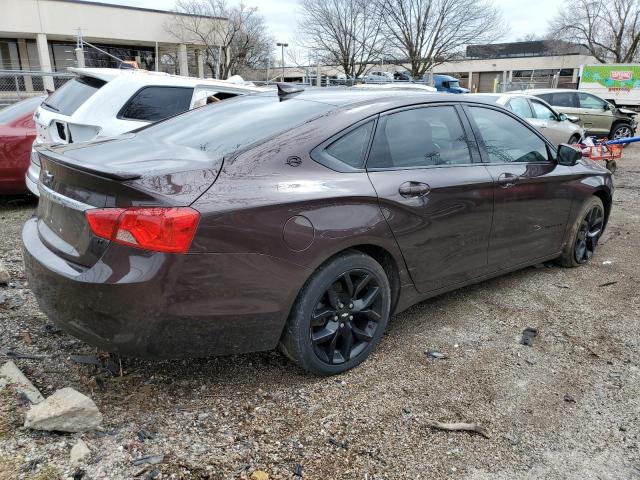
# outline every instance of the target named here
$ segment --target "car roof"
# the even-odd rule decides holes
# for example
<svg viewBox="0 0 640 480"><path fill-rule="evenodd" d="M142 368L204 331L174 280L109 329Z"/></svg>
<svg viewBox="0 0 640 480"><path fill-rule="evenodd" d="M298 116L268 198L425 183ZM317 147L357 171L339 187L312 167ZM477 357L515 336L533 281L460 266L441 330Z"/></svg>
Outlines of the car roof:
<svg viewBox="0 0 640 480"><path fill-rule="evenodd" d="M355 105L375 105L379 103L392 104L392 108L415 104L428 103L457 102L482 103L486 104L487 102L477 98L475 94L456 94L407 89L376 89L349 87L311 87L297 93L293 93L284 97L294 98L300 100L321 102L337 107L347 107ZM277 92L273 89L271 92L261 94L259 95L276 96Z"/></svg>
<svg viewBox="0 0 640 480"><path fill-rule="evenodd" d="M95 78L105 82L109 82L117 78L142 85L149 84L157 85L197 87L230 87L239 90L245 90L248 92L256 92L265 91L265 89L251 84L249 85L242 83L241 77L235 77L230 80L204 79L193 77L171 75L164 72L159 72L135 69L95 68L84 68L70 67L68 70L79 75Z"/></svg>
<svg viewBox="0 0 640 480"><path fill-rule="evenodd" d="M567 93L565 92L574 93L578 93L578 91L574 89L570 89L550 88L546 88L542 89L529 89L522 91L530 94L534 94L556 93Z"/></svg>

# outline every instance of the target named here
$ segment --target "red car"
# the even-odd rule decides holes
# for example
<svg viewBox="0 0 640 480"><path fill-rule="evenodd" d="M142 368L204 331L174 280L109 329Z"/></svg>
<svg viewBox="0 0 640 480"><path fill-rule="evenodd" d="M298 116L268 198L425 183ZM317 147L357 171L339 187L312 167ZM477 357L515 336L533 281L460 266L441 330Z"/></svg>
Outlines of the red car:
<svg viewBox="0 0 640 480"><path fill-rule="evenodd" d="M0 110L0 195L6 195L19 194L28 192L25 182L25 175L29 165L32 146L36 134L33 114L46 96L38 96L20 102Z"/></svg>

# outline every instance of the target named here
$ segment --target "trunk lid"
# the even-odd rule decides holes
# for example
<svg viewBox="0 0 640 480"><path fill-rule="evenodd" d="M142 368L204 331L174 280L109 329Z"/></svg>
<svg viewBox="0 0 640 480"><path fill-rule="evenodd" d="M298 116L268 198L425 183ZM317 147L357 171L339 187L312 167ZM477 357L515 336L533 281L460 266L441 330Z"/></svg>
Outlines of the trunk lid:
<svg viewBox="0 0 640 480"><path fill-rule="evenodd" d="M80 145L52 148L41 147L36 148L42 167L40 173L40 199L36 213L39 235L44 244L56 254L80 268L93 266L101 257L111 242L94 236L86 220L85 211L94 208L145 206L186 206L192 204L217 178L222 161L203 160L198 152L177 151L175 147L169 150L166 146L143 144L144 152L140 152L140 142L128 149L128 143L134 144L129 137ZM170 150L173 159L164 158ZM114 158L113 151L118 151L118 157ZM113 150L114 143L118 143L118 148Z"/></svg>

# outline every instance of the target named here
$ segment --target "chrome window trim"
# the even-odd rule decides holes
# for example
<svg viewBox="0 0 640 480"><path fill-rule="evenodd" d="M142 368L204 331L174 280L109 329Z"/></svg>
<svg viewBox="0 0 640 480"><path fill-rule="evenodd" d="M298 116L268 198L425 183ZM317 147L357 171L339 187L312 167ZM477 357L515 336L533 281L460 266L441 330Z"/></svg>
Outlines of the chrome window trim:
<svg viewBox="0 0 640 480"><path fill-rule="evenodd" d="M38 188L41 195L43 195L50 200L60 205L76 210L81 211L85 211L96 208L96 207L67 197L45 186L41 183L38 183Z"/></svg>

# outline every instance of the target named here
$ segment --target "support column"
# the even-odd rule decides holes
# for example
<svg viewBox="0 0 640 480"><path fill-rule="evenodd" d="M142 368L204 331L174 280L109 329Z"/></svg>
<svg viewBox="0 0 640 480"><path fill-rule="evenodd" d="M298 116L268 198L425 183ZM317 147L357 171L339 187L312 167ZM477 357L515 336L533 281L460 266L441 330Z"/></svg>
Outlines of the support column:
<svg viewBox="0 0 640 480"><path fill-rule="evenodd" d="M180 44L178 47L178 56L179 74L183 76L189 76L188 67L187 49L186 44Z"/></svg>
<svg viewBox="0 0 640 480"><path fill-rule="evenodd" d="M204 57L203 52L200 48L195 51L198 71L198 77L200 78L204 78Z"/></svg>
<svg viewBox="0 0 640 480"><path fill-rule="evenodd" d="M52 72L52 67L49 52L47 38L46 34L39 33L36 37L36 41L40 66L40 70L44 72ZM55 90L53 79L51 76L43 76L43 85L46 90L51 91Z"/></svg>
<svg viewBox="0 0 640 480"><path fill-rule="evenodd" d="M473 82L473 73L474 72L470 71L468 73L468 88L471 93L474 93Z"/></svg>
<svg viewBox="0 0 640 480"><path fill-rule="evenodd" d="M31 69L28 57L28 51L26 41L25 39L18 39L18 46L20 61L20 66L21 70L26 71L30 71ZM33 85L31 76L24 76L23 78L26 92L33 92Z"/></svg>

